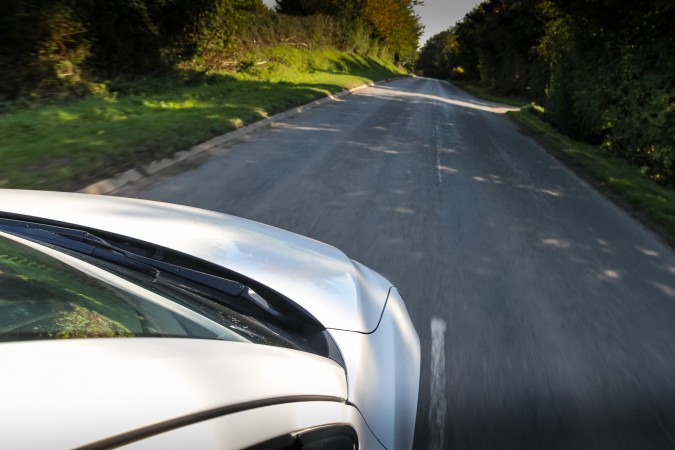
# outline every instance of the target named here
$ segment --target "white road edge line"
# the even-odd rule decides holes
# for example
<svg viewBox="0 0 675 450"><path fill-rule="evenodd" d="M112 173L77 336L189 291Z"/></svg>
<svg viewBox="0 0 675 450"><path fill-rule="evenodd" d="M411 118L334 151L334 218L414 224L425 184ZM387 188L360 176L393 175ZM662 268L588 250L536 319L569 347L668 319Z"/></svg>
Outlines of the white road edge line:
<svg viewBox="0 0 675 450"><path fill-rule="evenodd" d="M431 328L431 342L430 393L430 404L429 417L430 435L429 450L441 450L445 448L444 436L447 404L446 399L445 347L445 335L447 324L443 319L437 317L433 317L430 324Z"/></svg>

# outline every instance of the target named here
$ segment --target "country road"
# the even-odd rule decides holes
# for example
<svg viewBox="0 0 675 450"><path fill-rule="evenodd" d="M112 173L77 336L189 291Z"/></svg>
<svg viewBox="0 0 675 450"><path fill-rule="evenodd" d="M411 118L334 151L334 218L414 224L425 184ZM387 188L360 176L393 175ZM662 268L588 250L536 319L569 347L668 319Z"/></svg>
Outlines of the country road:
<svg viewBox="0 0 675 450"><path fill-rule="evenodd" d="M117 194L177 203L228 213L287 229L328 243L390 278L402 291L422 344L422 374L415 449L675 449L675 254L632 219L554 160L507 118L502 107L478 100L444 82L414 77L372 87L258 131L213 152L208 157L120 190Z"/></svg>

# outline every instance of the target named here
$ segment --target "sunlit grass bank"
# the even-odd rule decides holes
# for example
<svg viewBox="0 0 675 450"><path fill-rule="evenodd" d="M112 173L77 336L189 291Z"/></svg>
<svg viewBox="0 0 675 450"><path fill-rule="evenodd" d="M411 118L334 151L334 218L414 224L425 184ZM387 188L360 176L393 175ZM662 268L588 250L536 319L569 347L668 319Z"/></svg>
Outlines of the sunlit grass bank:
<svg viewBox="0 0 675 450"><path fill-rule="evenodd" d="M300 50L289 47L276 47L248 57L240 63L238 73L195 73L187 71L181 76L118 85L104 94L62 104L44 104L28 109L5 109L0 115L0 187L71 190L131 168L165 157L215 136L281 111L348 88L401 74L394 66L381 60L329 50Z"/></svg>

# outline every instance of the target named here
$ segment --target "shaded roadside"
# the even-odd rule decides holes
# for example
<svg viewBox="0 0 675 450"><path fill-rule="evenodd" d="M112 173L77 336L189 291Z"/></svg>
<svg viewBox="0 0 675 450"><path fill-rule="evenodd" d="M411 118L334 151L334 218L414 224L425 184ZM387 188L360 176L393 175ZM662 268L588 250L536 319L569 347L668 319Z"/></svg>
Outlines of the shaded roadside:
<svg viewBox="0 0 675 450"><path fill-rule="evenodd" d="M656 183L634 166L599 147L577 141L559 132L544 120L533 106L526 105L518 111L506 113L520 128L521 132L532 138L543 148L576 174L646 226L672 248L675 248L675 192L671 189ZM490 101L501 101L508 104L523 106L523 101L495 96L486 91L464 84L456 85L475 96Z"/></svg>

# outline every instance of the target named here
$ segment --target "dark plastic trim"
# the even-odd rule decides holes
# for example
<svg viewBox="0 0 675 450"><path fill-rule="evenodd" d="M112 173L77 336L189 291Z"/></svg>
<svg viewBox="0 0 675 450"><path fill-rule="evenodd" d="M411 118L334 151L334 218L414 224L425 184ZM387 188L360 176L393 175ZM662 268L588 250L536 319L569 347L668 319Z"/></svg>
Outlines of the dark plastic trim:
<svg viewBox="0 0 675 450"><path fill-rule="evenodd" d="M161 422L126 432L78 447L73 450L99 450L115 448L186 426L235 413L258 408L282 404L304 402L330 402L345 403L345 400L338 397L314 395L303 395L301 396L290 396L259 400L221 407L195 413Z"/></svg>

